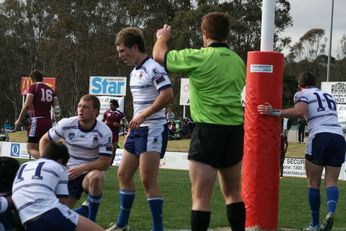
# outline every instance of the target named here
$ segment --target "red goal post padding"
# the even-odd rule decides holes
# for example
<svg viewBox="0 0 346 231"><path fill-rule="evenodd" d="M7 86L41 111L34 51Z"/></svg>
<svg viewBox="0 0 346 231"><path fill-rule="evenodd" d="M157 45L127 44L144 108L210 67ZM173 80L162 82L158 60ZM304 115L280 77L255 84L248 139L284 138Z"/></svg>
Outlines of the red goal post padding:
<svg viewBox="0 0 346 231"><path fill-rule="evenodd" d="M277 230L278 218L279 175L280 147L280 143L281 121L280 117L276 117L260 115L257 110L257 106L266 102L270 103L275 108L282 108L282 95L283 67L284 59L283 54L276 52L264 52L256 51L248 53L246 84L245 113L245 118L244 127L245 131L244 142L244 152L242 176L242 194L246 207L246 228L256 227L267 230Z"/></svg>

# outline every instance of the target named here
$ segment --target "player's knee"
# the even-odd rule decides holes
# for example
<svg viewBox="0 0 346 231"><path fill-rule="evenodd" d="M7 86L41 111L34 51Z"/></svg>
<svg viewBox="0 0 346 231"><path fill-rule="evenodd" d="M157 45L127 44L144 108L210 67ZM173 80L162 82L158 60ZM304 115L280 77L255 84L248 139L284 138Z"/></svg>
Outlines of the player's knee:
<svg viewBox="0 0 346 231"><path fill-rule="evenodd" d="M156 181L147 176L143 176L142 178L141 176L141 181L143 186L146 191L150 191L150 190L156 183Z"/></svg>
<svg viewBox="0 0 346 231"><path fill-rule="evenodd" d="M88 174L88 179L89 183L93 185L96 184L102 184L104 181L104 174L100 171L93 171Z"/></svg>
<svg viewBox="0 0 346 231"><path fill-rule="evenodd" d="M117 177L119 181L121 184L125 184L125 185L131 180L129 176L126 172L122 171L118 171L117 173Z"/></svg>
<svg viewBox="0 0 346 231"><path fill-rule="evenodd" d="M193 200L196 201L202 201L206 202L210 201L211 195L213 193L207 190L201 190L193 189L192 187L191 191Z"/></svg>

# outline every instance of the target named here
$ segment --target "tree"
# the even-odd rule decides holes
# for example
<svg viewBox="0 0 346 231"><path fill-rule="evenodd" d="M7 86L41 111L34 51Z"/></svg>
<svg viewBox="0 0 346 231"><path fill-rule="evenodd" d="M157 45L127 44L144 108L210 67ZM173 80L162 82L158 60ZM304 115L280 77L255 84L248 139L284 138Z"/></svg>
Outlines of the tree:
<svg viewBox="0 0 346 231"><path fill-rule="evenodd" d="M4 119L8 118L12 123L19 112L21 106L20 87L20 78L28 69L27 65L28 61L27 57L28 51L25 46L24 41L25 41L24 22L23 4L19 1L4 1L0 6L0 59L1 63L0 68L0 79L1 83L0 94L0 101L3 109L0 112L0 118Z"/></svg>
<svg viewBox="0 0 346 231"><path fill-rule="evenodd" d="M327 39L325 36L325 32L323 29L316 28L312 29L311 29L304 34L299 40L299 42L294 45L291 50L291 53L293 53L295 58L298 60L306 59L311 62L315 60L318 56L324 54L326 45Z"/></svg>
<svg viewBox="0 0 346 231"><path fill-rule="evenodd" d="M234 0L234 1L221 4L221 9L226 12L229 12L231 19L231 29L229 41L232 48L246 60L247 52L250 51L260 50L261 26L262 10L261 12L262 0ZM290 38L284 37L280 34L284 29L292 25L292 20L289 14L290 6L289 2L286 0L281 0L276 2L275 22L274 39L274 50L280 51L290 43Z"/></svg>
<svg viewBox="0 0 346 231"><path fill-rule="evenodd" d="M346 58L346 34L344 34L340 42L340 50L341 54L340 55L340 59L345 58Z"/></svg>
<svg viewBox="0 0 346 231"><path fill-rule="evenodd" d="M212 11L219 11L228 13L231 18L231 29L229 39L230 46L246 60L247 51L258 50L260 42L261 0L236 0L223 2L212 0L195 1L185 0L148 1L140 0L131 1L123 0L85 0L81 1L19 0L5 0L0 3L0 50L1 54L0 81L3 83L0 88L0 102L4 109L0 113L1 118L16 117L21 106L20 87L20 77L28 75L34 68L42 70L46 76L57 76L57 92L61 99L63 116L70 116L75 114L75 107L80 96L88 92L89 76L93 75L118 76L128 76L132 68L127 66L116 57L114 42L115 34L121 29L127 26L135 26L142 29L147 43L147 53L151 54L151 48L155 40L155 31L165 23L171 24L173 29L172 38L169 45L177 49L188 47L197 48L202 47L202 42L200 30L200 18L205 14ZM288 0L280 0L276 2L275 35L275 49L280 50L290 39L279 36L280 32L291 24ZM180 78L171 75L174 90L176 96L174 107L175 111L181 110L178 104L179 98ZM128 88L125 112L129 118L132 111L131 99Z"/></svg>

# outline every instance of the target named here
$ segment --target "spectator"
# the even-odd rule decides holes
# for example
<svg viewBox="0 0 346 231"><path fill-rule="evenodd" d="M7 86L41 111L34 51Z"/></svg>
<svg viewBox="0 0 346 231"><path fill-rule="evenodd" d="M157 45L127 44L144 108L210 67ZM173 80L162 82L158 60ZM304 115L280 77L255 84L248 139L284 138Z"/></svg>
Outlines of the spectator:
<svg viewBox="0 0 346 231"><path fill-rule="evenodd" d="M284 132L288 137L289 131L291 129L292 123L292 119L288 118L283 118L283 126Z"/></svg>
<svg viewBox="0 0 346 231"><path fill-rule="evenodd" d="M171 107L168 107L166 113L166 118L168 122L170 122L174 121L175 117L175 116L174 112L173 112Z"/></svg>
<svg viewBox="0 0 346 231"><path fill-rule="evenodd" d="M280 177L283 177L284 168L284 164L285 156L287 151L288 145L288 139L286 134L284 133L286 132L282 132L280 136L281 140L281 144L280 151L281 149L280 158Z"/></svg>
<svg viewBox="0 0 346 231"><path fill-rule="evenodd" d="M190 138L192 133L195 126L195 125L192 120L188 117L184 117L183 120L182 126L182 130L181 132L183 137L186 138Z"/></svg>
<svg viewBox="0 0 346 231"><path fill-rule="evenodd" d="M8 120L7 118L3 126L5 132L11 132L13 128L9 121Z"/></svg>
<svg viewBox="0 0 346 231"><path fill-rule="evenodd" d="M306 119L305 121L304 117L298 117L298 139L299 143L305 142L304 141L305 133Z"/></svg>
<svg viewBox="0 0 346 231"><path fill-rule="evenodd" d="M0 141L5 141L5 142L9 141L9 136L7 131L3 128L1 128L0 133Z"/></svg>

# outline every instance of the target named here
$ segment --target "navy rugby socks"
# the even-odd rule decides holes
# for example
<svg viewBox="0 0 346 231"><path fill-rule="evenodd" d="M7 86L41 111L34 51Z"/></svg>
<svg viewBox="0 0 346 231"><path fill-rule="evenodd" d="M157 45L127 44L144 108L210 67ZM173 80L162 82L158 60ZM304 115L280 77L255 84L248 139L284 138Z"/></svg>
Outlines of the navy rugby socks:
<svg viewBox="0 0 346 231"><path fill-rule="evenodd" d="M336 209L336 207L339 195L338 187L336 186L331 186L326 189L327 205L327 209L328 213L335 213Z"/></svg>
<svg viewBox="0 0 346 231"><path fill-rule="evenodd" d="M90 194L88 195L89 209L88 218L93 221L95 222L99 206L102 199L102 194L98 196L95 196Z"/></svg>
<svg viewBox="0 0 346 231"><path fill-rule="evenodd" d="M320 217L320 190L318 189L313 188L309 188L308 191L308 201L311 213L311 226L314 227L318 226L320 223L319 219Z"/></svg>
<svg viewBox="0 0 346 231"><path fill-rule="evenodd" d="M157 198L149 198L147 199L149 207L151 211L153 224L152 225L152 231L162 231L163 229L163 220L162 216L163 204L163 198L159 197L155 197Z"/></svg>
<svg viewBox="0 0 346 231"><path fill-rule="evenodd" d="M117 225L120 229L121 228L125 227L128 223L129 217L133 202L135 198L135 192L131 192L123 190L120 190L120 209L117 221Z"/></svg>

